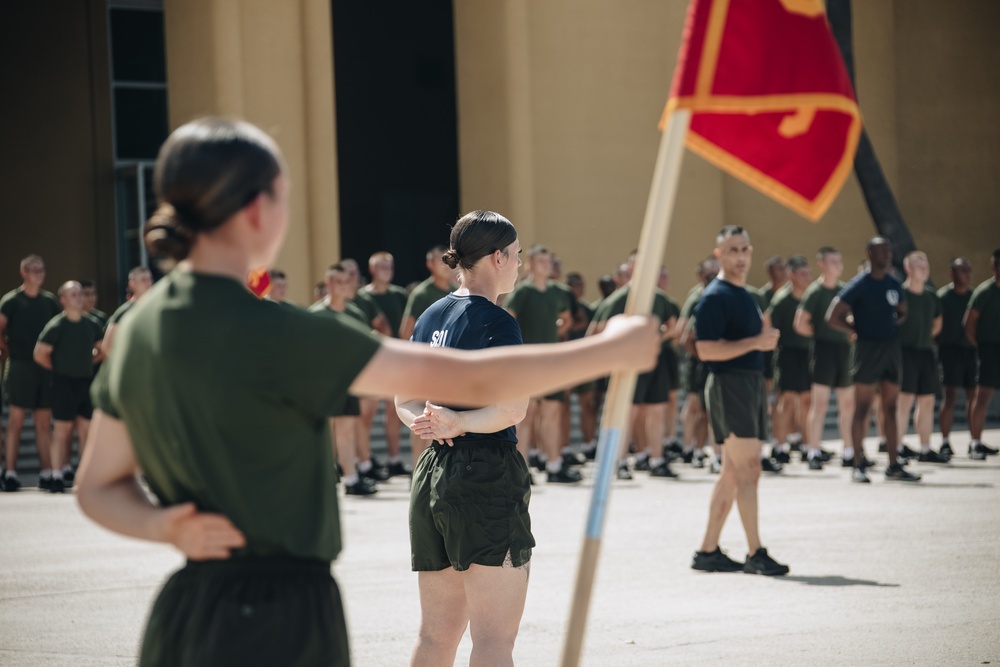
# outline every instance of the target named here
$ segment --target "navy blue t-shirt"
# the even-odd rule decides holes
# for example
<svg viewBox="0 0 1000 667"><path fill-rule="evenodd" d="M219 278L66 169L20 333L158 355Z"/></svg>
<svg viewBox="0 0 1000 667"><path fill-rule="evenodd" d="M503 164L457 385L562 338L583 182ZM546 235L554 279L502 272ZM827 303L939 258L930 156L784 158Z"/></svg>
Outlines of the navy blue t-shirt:
<svg viewBox="0 0 1000 667"><path fill-rule="evenodd" d="M747 289L716 278L705 289L694 310L696 339L702 341L734 341L755 336L761 333L763 324L762 315L756 299ZM711 371L716 373L734 369L760 371L764 371L764 353L758 350L754 350L729 360L705 362Z"/></svg>
<svg viewBox="0 0 1000 667"><path fill-rule="evenodd" d="M837 294L840 300L850 306L854 319L854 327L859 339L874 340L888 340L897 337L898 331L896 306L905 301L905 292L900 281L887 273L882 279L875 279L868 271L856 276Z"/></svg>
<svg viewBox="0 0 1000 667"><path fill-rule="evenodd" d="M467 350L475 350L493 347L522 344L521 332L517 321L504 309L477 295L464 296L449 294L430 306L417 320L411 339L415 342L428 343L433 347L448 347ZM465 440L489 438L513 443L517 442L515 426L511 426L498 432L486 434L470 433L452 440L457 443ZM469 408L446 406L458 412Z"/></svg>

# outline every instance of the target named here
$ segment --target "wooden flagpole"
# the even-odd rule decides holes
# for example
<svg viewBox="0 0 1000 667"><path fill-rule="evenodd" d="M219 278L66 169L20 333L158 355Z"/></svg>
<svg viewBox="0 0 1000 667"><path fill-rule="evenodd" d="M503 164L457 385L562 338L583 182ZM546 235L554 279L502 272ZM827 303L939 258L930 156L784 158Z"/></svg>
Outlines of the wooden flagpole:
<svg viewBox="0 0 1000 667"><path fill-rule="evenodd" d="M598 465L591 497L568 627L561 662L562 667L575 667L579 665L612 478L615 472L623 435L627 432L628 419L636 381L636 373L614 373L611 377L602 418L597 457ZM662 135L625 311L626 314L650 313L660 269L662 265L679 178L684 145L691 115L690 110L682 109L673 112Z"/></svg>

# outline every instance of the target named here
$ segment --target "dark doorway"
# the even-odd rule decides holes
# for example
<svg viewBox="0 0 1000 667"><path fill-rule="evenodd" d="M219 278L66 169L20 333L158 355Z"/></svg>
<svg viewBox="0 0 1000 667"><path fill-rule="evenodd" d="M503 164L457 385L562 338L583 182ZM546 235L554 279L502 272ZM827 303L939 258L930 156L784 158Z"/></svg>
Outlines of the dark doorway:
<svg viewBox="0 0 1000 667"><path fill-rule="evenodd" d="M335 72L341 239L344 257L356 258L366 272L368 258L373 251L388 250L396 260L396 283L403 285L427 277L423 258L428 247L445 242L458 213L457 125L452 1L448 0L384 0L380 2L332 1Z"/></svg>

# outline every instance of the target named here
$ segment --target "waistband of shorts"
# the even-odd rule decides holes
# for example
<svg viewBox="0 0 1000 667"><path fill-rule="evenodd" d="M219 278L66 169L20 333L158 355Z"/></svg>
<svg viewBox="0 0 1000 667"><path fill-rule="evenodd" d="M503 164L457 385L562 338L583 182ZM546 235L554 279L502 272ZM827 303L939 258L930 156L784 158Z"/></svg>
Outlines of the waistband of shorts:
<svg viewBox="0 0 1000 667"><path fill-rule="evenodd" d="M475 447L481 447L484 445L492 445L516 448L516 443L511 441L488 438L469 438L455 442L454 448ZM431 445L436 448L451 449L453 447L446 444L442 444L435 442Z"/></svg>
<svg viewBox="0 0 1000 667"><path fill-rule="evenodd" d="M301 573L330 574L331 561L316 559L300 558L284 555L276 556L259 556L237 557L224 560L186 561L185 571L222 576L231 576L260 573Z"/></svg>
<svg viewBox="0 0 1000 667"><path fill-rule="evenodd" d="M755 376L763 377L764 373L762 370L735 368L722 368L724 369L710 371L710 374L717 375L732 375Z"/></svg>

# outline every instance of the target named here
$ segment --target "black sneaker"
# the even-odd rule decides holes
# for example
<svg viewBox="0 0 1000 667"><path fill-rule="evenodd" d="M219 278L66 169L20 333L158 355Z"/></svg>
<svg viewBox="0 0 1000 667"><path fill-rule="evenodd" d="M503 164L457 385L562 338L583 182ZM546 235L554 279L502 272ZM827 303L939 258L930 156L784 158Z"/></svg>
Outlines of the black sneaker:
<svg viewBox="0 0 1000 667"><path fill-rule="evenodd" d="M675 478L679 476L670 468L668 463L664 462L649 469L650 477L669 478Z"/></svg>
<svg viewBox="0 0 1000 667"><path fill-rule="evenodd" d="M897 464L896 466L890 466L885 469L885 480L890 481L917 482L921 480L921 476L910 473Z"/></svg>
<svg viewBox="0 0 1000 667"><path fill-rule="evenodd" d="M644 456L645 457L636 457L634 465L634 470L639 471L650 471L649 458Z"/></svg>
<svg viewBox="0 0 1000 667"><path fill-rule="evenodd" d="M61 494L65 492L66 486L65 481L61 478L52 478L48 488L48 492L54 494Z"/></svg>
<svg viewBox="0 0 1000 667"><path fill-rule="evenodd" d="M75 479L76 468L72 467L67 470L63 470L63 479L67 488L72 487Z"/></svg>
<svg viewBox="0 0 1000 667"><path fill-rule="evenodd" d="M854 463L853 458L843 458L842 456L841 463L841 468L854 468Z"/></svg>
<svg viewBox="0 0 1000 667"><path fill-rule="evenodd" d="M360 476L358 481L352 484L345 484L345 491L346 495L369 496L376 494L377 490L373 482L369 479Z"/></svg>
<svg viewBox="0 0 1000 667"><path fill-rule="evenodd" d="M743 567L743 571L748 574L754 574L768 576L781 576L786 574L790 571L788 566L777 562L769 556L766 549L761 546L753 555L749 555Z"/></svg>
<svg viewBox="0 0 1000 667"><path fill-rule="evenodd" d="M939 454L944 457L950 458L954 457L954 452L948 441L944 441L939 449Z"/></svg>
<svg viewBox="0 0 1000 667"><path fill-rule="evenodd" d="M710 463L708 469L710 474L719 474L721 471L721 461L717 459L713 458Z"/></svg>
<svg viewBox="0 0 1000 667"><path fill-rule="evenodd" d="M683 447L680 441L675 438L671 440L665 445L664 450L680 455L683 451Z"/></svg>
<svg viewBox="0 0 1000 667"><path fill-rule="evenodd" d="M887 441L883 439L879 439L878 452L881 453L888 453L888 448Z"/></svg>
<svg viewBox="0 0 1000 667"><path fill-rule="evenodd" d="M399 476L412 476L412 470L404 463L400 461L396 462L390 462L385 469L390 477Z"/></svg>
<svg viewBox="0 0 1000 667"><path fill-rule="evenodd" d="M744 564L736 561L729 557L718 547L712 552L695 551L691 565L691 569L708 572L738 572L744 569Z"/></svg>
<svg viewBox="0 0 1000 667"><path fill-rule="evenodd" d="M547 472L547 483L557 483L568 484L580 482L582 479L582 475L564 464L557 473Z"/></svg>
<svg viewBox="0 0 1000 667"><path fill-rule="evenodd" d="M993 456L999 454L1000 450L988 446L983 443L979 443L982 450L989 456Z"/></svg>
<svg viewBox="0 0 1000 667"><path fill-rule="evenodd" d="M619 464L616 474L616 478L619 480L624 480L626 481L634 479L626 463Z"/></svg>
<svg viewBox="0 0 1000 667"><path fill-rule="evenodd" d="M904 445L897 450L899 456L909 459L918 457L919 453L913 450L906 445Z"/></svg>
<svg viewBox="0 0 1000 667"><path fill-rule="evenodd" d="M819 452L819 456L824 463L828 462L832 460L834 455L832 452L826 450L820 449Z"/></svg>
<svg viewBox="0 0 1000 667"><path fill-rule="evenodd" d="M693 462L694 453L693 449L688 451L682 451L681 456L681 460L683 463L690 464Z"/></svg>
<svg viewBox="0 0 1000 667"><path fill-rule="evenodd" d="M366 471L362 471L358 467L358 475L363 479L368 479L374 482L383 482L388 480L390 476L387 468L375 465L374 465Z"/></svg>
<svg viewBox="0 0 1000 667"><path fill-rule="evenodd" d="M986 460L987 456L987 452L985 450L985 446L981 443L977 443L974 445L969 445L968 455L970 459L979 461Z"/></svg>
<svg viewBox="0 0 1000 667"><path fill-rule="evenodd" d="M924 463L939 463L943 464L949 462L949 458L940 455L939 453L929 449L927 452L921 452L918 457L917 461Z"/></svg>
<svg viewBox="0 0 1000 667"><path fill-rule="evenodd" d="M50 477L45 478L39 477L38 484L38 490L48 492L51 486L52 478Z"/></svg>
<svg viewBox="0 0 1000 667"><path fill-rule="evenodd" d="M588 460L595 460L597 452L597 446L586 446L583 450L584 457Z"/></svg>
<svg viewBox="0 0 1000 667"><path fill-rule="evenodd" d="M783 465L772 458L761 458L761 468L763 472L776 473L780 473L783 469Z"/></svg>
<svg viewBox="0 0 1000 667"><path fill-rule="evenodd" d="M21 484L19 480L16 476L11 476L3 475L3 485L2 490L5 492L17 492L21 488Z"/></svg>
<svg viewBox="0 0 1000 667"><path fill-rule="evenodd" d="M587 460L584 455L572 452L567 452L562 454L562 462L564 466L581 466L585 464Z"/></svg>
<svg viewBox="0 0 1000 667"><path fill-rule="evenodd" d="M783 464L787 464L791 462L790 455L788 451L780 450L772 450L772 459L777 462Z"/></svg>
<svg viewBox="0 0 1000 667"><path fill-rule="evenodd" d="M529 454L528 466L534 467L540 472L546 472L546 460L542 458L537 454Z"/></svg>
<svg viewBox="0 0 1000 667"><path fill-rule="evenodd" d="M808 468L811 470L822 470L824 465L823 459L819 456L813 456L808 459Z"/></svg>
<svg viewBox="0 0 1000 667"><path fill-rule="evenodd" d="M870 480L863 468L853 468L852 472L851 481L854 483L869 484Z"/></svg>
<svg viewBox="0 0 1000 667"><path fill-rule="evenodd" d="M693 453L693 456L691 462L691 467L698 469L704 468L704 463L708 455L702 450L698 450Z"/></svg>

